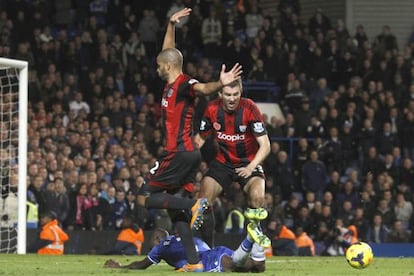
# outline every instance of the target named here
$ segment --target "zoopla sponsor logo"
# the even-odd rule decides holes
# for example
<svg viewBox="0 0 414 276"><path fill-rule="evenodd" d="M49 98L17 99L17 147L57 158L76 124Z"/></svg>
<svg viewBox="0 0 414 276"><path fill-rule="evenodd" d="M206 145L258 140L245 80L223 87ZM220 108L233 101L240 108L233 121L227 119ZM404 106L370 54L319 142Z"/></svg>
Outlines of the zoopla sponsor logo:
<svg viewBox="0 0 414 276"><path fill-rule="evenodd" d="M223 140L234 142L237 141L241 141L245 139L245 135L243 134L238 134L232 135L226 134L222 132L218 132L217 135L218 139Z"/></svg>

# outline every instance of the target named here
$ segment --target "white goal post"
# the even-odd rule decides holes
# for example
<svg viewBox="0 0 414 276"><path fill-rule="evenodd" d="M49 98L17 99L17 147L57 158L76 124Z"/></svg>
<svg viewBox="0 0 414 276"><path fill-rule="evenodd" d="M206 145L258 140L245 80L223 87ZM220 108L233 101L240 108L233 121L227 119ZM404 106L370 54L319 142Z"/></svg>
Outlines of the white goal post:
<svg viewBox="0 0 414 276"><path fill-rule="evenodd" d="M26 254L26 196L27 189L26 185L27 179L27 140L28 108L28 62L20 60L16 60L7 58L0 58L0 71L5 70L6 78L8 78L7 82L17 81L18 91L15 91L19 94L15 97L17 102L12 105L18 114L17 151L18 152L16 161L17 165L18 180L17 195L18 206L17 211L17 231L14 235L17 237L16 248L11 248L7 253L11 252L19 254ZM3 93L8 93L7 90L12 90L13 88L4 87L3 80L0 84L0 93L2 93L1 97L5 97ZM15 87L16 83L9 85ZM13 122L9 122L11 126ZM3 100L0 104L3 105ZM16 225L14 225L15 230Z"/></svg>

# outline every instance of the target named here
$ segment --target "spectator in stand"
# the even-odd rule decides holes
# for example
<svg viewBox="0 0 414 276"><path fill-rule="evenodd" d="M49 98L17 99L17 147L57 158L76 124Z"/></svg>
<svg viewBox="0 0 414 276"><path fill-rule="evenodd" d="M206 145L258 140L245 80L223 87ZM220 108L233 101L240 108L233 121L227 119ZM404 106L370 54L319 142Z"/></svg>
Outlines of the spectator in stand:
<svg viewBox="0 0 414 276"><path fill-rule="evenodd" d="M56 178L54 181L49 183L44 195L47 206L47 209L52 211L56 214L56 218L61 226L64 221L65 221L70 211L71 207L69 203L69 198L66 192L66 189L62 178Z"/></svg>
<svg viewBox="0 0 414 276"><path fill-rule="evenodd" d="M326 130L321 122L316 115L317 114L315 114L311 116L309 125L306 128L305 138L310 138L325 137L326 135Z"/></svg>
<svg viewBox="0 0 414 276"><path fill-rule="evenodd" d="M409 241L409 233L403 226L403 225L400 220L395 220L393 223L391 228L387 236L386 242L397 243L408 243Z"/></svg>
<svg viewBox="0 0 414 276"><path fill-rule="evenodd" d="M375 48L381 53L379 54L383 54L387 51L389 51L393 54L394 54L398 52L398 47L397 40L394 34L392 34L390 26L386 25L385 24L382 28L382 32L378 35L377 36L375 40L376 47Z"/></svg>
<svg viewBox="0 0 414 276"><path fill-rule="evenodd" d="M286 200L294 193L300 193L300 187L296 178L294 174L294 171L288 160L288 155L286 151L279 151L277 155L277 159L271 170L269 170L269 175L273 176L273 181L277 191L282 195L282 199Z"/></svg>
<svg viewBox="0 0 414 276"><path fill-rule="evenodd" d="M331 229L330 234L330 241L328 246L325 252L321 255L334 256L343 256L350 245L358 241L355 231L348 229L351 228L346 226L341 219L336 219L335 226Z"/></svg>
<svg viewBox="0 0 414 276"><path fill-rule="evenodd" d="M40 175L38 175L31 179L30 180L29 185L27 191L27 200L32 203L37 205L38 209L38 213L41 213L47 210L47 204L45 200L44 194L41 189L44 181L43 177Z"/></svg>
<svg viewBox="0 0 414 276"><path fill-rule="evenodd" d="M398 135L397 133L392 133L392 127L390 122L385 122L383 125L382 131L378 133L377 138L377 145L378 153L382 156L380 157L384 158L386 154L391 154L394 147L395 147L400 145Z"/></svg>
<svg viewBox="0 0 414 276"><path fill-rule="evenodd" d="M69 200L71 208L70 212L66 220L65 224L68 230L91 230L92 226L92 221L93 219L91 215L90 208L92 207L92 203L88 195L88 188L86 183L79 183L75 192L69 194Z"/></svg>
<svg viewBox="0 0 414 276"><path fill-rule="evenodd" d="M298 249L298 256L315 256L315 246L313 241L304 230L304 229L300 226L296 228L295 233L296 238L295 241L296 245Z"/></svg>
<svg viewBox="0 0 414 276"><path fill-rule="evenodd" d="M128 190L126 194L126 200L127 208L125 217L130 217L133 221L133 223L137 224L139 227L144 228L147 224L149 219L149 215L148 210L147 210L141 206L138 205L136 201L136 194L132 191L134 190Z"/></svg>
<svg viewBox="0 0 414 276"><path fill-rule="evenodd" d="M345 201L349 201L351 204L351 209L355 207L359 201L359 194L358 190L353 184L351 180L346 180L343 185L343 187L341 191L337 194L336 195L336 201L338 205L338 207L342 207L342 206Z"/></svg>
<svg viewBox="0 0 414 276"><path fill-rule="evenodd" d="M282 220L283 218L284 225L290 229L294 229L294 224L297 217L297 215L299 208L299 200L295 195L291 195L283 207L283 215Z"/></svg>
<svg viewBox="0 0 414 276"><path fill-rule="evenodd" d="M385 156L384 163L383 172L387 173L393 180L396 184L400 183L399 168L395 165L394 160L394 158L392 154L388 154Z"/></svg>
<svg viewBox="0 0 414 276"><path fill-rule="evenodd" d="M346 225L350 225L351 222L354 218L354 212L352 202L349 200L344 200L340 206L338 202L339 208L336 217L342 220L345 226Z"/></svg>
<svg viewBox="0 0 414 276"><path fill-rule="evenodd" d="M145 9L143 12L143 17L139 20L138 32L140 33L142 41L149 56L155 57L156 53L155 50L157 47L158 34L160 30L160 25L159 21L155 15L154 10L150 9Z"/></svg>
<svg viewBox="0 0 414 276"><path fill-rule="evenodd" d="M304 164L309 160L309 156L311 149L311 148L307 139L305 138L299 138L298 143L297 150L294 155L293 159L294 173L297 177L298 181L302 181L302 169Z"/></svg>
<svg viewBox="0 0 414 276"><path fill-rule="evenodd" d="M411 183L414 183L414 169L412 159L411 159L407 157L402 160L402 163L399 169L400 181L400 183L405 183L408 185L409 185L411 191L414 191L414 185Z"/></svg>
<svg viewBox="0 0 414 276"><path fill-rule="evenodd" d="M335 196L339 193L342 188L343 183L341 182L340 175L338 171L333 170L330 174L329 179L325 193L328 192L332 193L331 194L331 196L335 195Z"/></svg>
<svg viewBox="0 0 414 276"><path fill-rule="evenodd" d="M245 18L246 30L246 34L248 42L250 42L255 38L259 31L263 28L264 24L264 17L257 3L253 2L252 2L249 7L248 6L247 12L244 17Z"/></svg>
<svg viewBox="0 0 414 276"><path fill-rule="evenodd" d="M266 234L271 237L272 241L272 250L274 256L298 256L298 249L296 245L296 238L295 234L278 219L275 219L270 221L268 225Z"/></svg>
<svg viewBox="0 0 414 276"><path fill-rule="evenodd" d="M395 220L395 214L393 209L391 207L390 209L389 203L388 201L384 199L380 199L378 202L376 210L377 214L378 213L382 216L382 220L385 226L389 229L390 229L392 225Z"/></svg>
<svg viewBox="0 0 414 276"><path fill-rule="evenodd" d="M314 36L319 32L326 34L327 32L331 27L331 21L323 12L322 8L317 8L314 15L309 19L308 25L310 30L310 34Z"/></svg>
<svg viewBox="0 0 414 276"><path fill-rule="evenodd" d="M322 194L326 187L328 179L328 176L325 164L318 159L318 153L315 149L310 152L310 160L306 161L307 162L303 165L302 176L302 191L305 192L310 191L315 193L317 199L321 199Z"/></svg>
<svg viewBox="0 0 414 276"><path fill-rule="evenodd" d="M276 163L278 159L278 155L281 149L279 143L275 141L271 141L270 146L270 152L268 156L266 158L263 163L263 168L265 172L268 176L270 176L274 166Z"/></svg>
<svg viewBox="0 0 414 276"><path fill-rule="evenodd" d="M312 236L316 235L315 234L315 224L314 220L311 215L311 211L310 211L308 206L300 206L295 221L295 227L299 227L309 235ZM298 237L299 236L296 232L296 236Z"/></svg>
<svg viewBox="0 0 414 276"><path fill-rule="evenodd" d="M414 160L414 142L408 137L413 137L414 133L414 113L412 112L407 112L405 115L404 119L403 126L400 132L401 141L401 145L404 155L412 160Z"/></svg>
<svg viewBox="0 0 414 276"><path fill-rule="evenodd" d="M294 116L295 122L295 135L298 137L302 137L300 136L306 137L306 133L307 127L310 123L311 121L312 111L310 108L310 103L308 98L307 97L302 99L301 104L301 109L297 110Z"/></svg>
<svg viewBox="0 0 414 276"><path fill-rule="evenodd" d="M112 204L112 208L113 210L111 220L111 224L114 230L115 229L121 229L121 226L124 218L127 211L127 205L125 201L125 191L122 189L117 189L116 192L115 196L115 200Z"/></svg>
<svg viewBox="0 0 414 276"><path fill-rule="evenodd" d="M398 219L401 223L402 228L405 230L409 230L410 219L412 218L413 212L413 207L412 202L408 201L405 199L405 195L402 193L398 193L396 196L396 202L394 207L395 217L397 221Z"/></svg>
<svg viewBox="0 0 414 276"><path fill-rule="evenodd" d="M357 233L358 239L364 241L366 240L369 228L369 222L368 218L365 214L364 208L360 206L359 205L356 209L355 207L354 215L353 219L350 221L349 225L351 225L355 226Z"/></svg>
<svg viewBox="0 0 414 276"><path fill-rule="evenodd" d="M260 82L267 81L268 79L268 74L264 69L264 62L261 58L257 58L254 62L253 66L249 73L248 74L248 79L255 82Z"/></svg>
<svg viewBox="0 0 414 276"><path fill-rule="evenodd" d="M275 82L278 74L277 68L279 68L274 65L279 63L278 62L278 58L276 55L275 51L275 47L271 44L266 44L263 53L258 57L263 60L264 64L263 66L264 70L267 74L268 81L272 81Z"/></svg>
<svg viewBox="0 0 414 276"><path fill-rule="evenodd" d="M134 219L128 215L123 218L122 224L122 229L117 236L117 240L115 244L114 249L111 253L113 254L126 255L141 255L142 250L142 246L144 242L144 233L142 229L138 225L134 223Z"/></svg>
<svg viewBox="0 0 414 276"><path fill-rule="evenodd" d="M250 72L253 65L248 59L248 51L244 43L239 37L235 37L235 38L228 42L225 49L223 49L225 52L225 59L227 64L233 64L238 62L243 65L243 66L247 72ZM263 63L262 65L262 70L263 68Z"/></svg>
<svg viewBox="0 0 414 276"><path fill-rule="evenodd" d="M307 93L302 86L301 81L298 79L293 79L288 87L288 91L285 95L285 104L287 108L288 108L290 112L294 112L301 109L301 106L302 100L307 94ZM269 71L264 71L267 72Z"/></svg>
<svg viewBox="0 0 414 276"><path fill-rule="evenodd" d="M377 148L376 148L372 146L368 149L368 153L366 157L362 163L362 167L361 171L362 175L372 174L375 179L381 172L382 167L383 169L383 162L380 158L377 153Z"/></svg>
<svg viewBox="0 0 414 276"><path fill-rule="evenodd" d="M202 25L201 32L204 50L206 56L212 58L217 58L221 55L219 53L220 51L222 35L222 29L221 22L217 16L217 12L212 6L209 10L209 16L203 20Z"/></svg>
<svg viewBox="0 0 414 276"><path fill-rule="evenodd" d="M310 97L309 95L312 110L317 110L320 106L326 97L330 95L332 91L331 90L328 86L326 78L322 77L317 80L317 86L311 91L310 92Z"/></svg>
<svg viewBox="0 0 414 276"><path fill-rule="evenodd" d="M64 243L68 241L69 237L60 227L54 213L50 211L40 213L39 218L40 218L41 230L38 237L32 244L28 245L27 251L32 253L36 252L41 255L64 255Z"/></svg>
<svg viewBox="0 0 414 276"><path fill-rule="evenodd" d="M382 215L378 213L373 216L371 224L368 230L368 231L366 239L367 242L378 243L383 243L387 241L389 239L387 238L389 231L389 229L383 224L382 219Z"/></svg>
<svg viewBox="0 0 414 276"><path fill-rule="evenodd" d="M314 207L316 202L316 198L314 193L312 192L307 192L303 197L303 199L299 201L301 206L306 206L309 210L313 210ZM298 198L301 199L301 195L300 197L298 193Z"/></svg>

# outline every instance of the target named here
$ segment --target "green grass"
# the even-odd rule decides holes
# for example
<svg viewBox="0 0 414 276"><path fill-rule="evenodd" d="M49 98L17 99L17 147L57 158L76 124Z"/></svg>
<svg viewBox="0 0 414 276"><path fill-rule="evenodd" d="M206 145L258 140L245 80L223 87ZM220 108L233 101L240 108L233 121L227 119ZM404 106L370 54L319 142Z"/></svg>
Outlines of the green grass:
<svg viewBox="0 0 414 276"><path fill-rule="evenodd" d="M112 269L103 268L104 261L109 258L113 258L124 264L143 258L142 256L135 257L115 256L85 255L45 256L40 256L31 254L25 255L0 254L0 275L38 275L47 276L74 275L78 276L85 275L155 275L159 276L164 275L170 275L175 272L164 262L156 266L152 266L146 270L141 271ZM267 260L265 275L373 275L377 276L384 275L388 276L395 275L414 275L414 258L375 258L372 264L367 269L359 270L350 267L346 262L344 257L272 257Z"/></svg>

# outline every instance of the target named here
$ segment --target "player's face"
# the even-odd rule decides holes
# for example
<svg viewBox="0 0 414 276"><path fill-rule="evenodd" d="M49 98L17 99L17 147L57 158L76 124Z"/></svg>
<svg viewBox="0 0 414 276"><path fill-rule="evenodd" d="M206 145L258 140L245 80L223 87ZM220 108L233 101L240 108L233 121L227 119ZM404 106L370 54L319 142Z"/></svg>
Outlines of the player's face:
<svg viewBox="0 0 414 276"><path fill-rule="evenodd" d="M240 101L241 95L241 90L239 86L229 87L231 86L225 86L222 90L221 95L223 103L223 107L225 111L230 112L235 111L238 106Z"/></svg>
<svg viewBox="0 0 414 276"><path fill-rule="evenodd" d="M167 70L168 64L165 62L163 62L158 59L157 60L157 71L158 75L162 80L167 81L168 79L168 74Z"/></svg>

